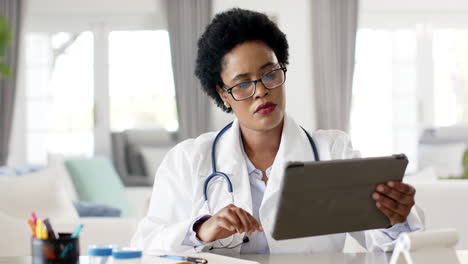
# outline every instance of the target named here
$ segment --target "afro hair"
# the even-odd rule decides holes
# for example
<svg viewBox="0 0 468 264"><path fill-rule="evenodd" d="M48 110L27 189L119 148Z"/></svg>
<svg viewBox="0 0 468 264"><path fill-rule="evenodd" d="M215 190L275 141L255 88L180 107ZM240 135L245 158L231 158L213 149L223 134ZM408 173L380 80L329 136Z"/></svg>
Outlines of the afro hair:
<svg viewBox="0 0 468 264"><path fill-rule="evenodd" d="M198 41L198 50L195 69L195 74L200 81L203 89L210 97L214 99L217 106L221 108L228 113L232 112L231 108L226 108L223 101L218 94L216 90L216 85L223 86L221 75L223 57L236 46L247 41L262 41L273 50L280 64L284 66L288 65L288 45L285 34L278 28L276 24L267 17L267 15L257 12L238 8L234 8L218 14L217 14L207 28Z"/></svg>

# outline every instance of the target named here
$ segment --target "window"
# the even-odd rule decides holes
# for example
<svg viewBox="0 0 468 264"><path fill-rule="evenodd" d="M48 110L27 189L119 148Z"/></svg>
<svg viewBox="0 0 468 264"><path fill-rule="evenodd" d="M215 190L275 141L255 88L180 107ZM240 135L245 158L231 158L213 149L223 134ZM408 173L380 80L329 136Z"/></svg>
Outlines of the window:
<svg viewBox="0 0 468 264"><path fill-rule="evenodd" d="M110 31L109 40L110 102L111 128L115 131L133 128L145 128L157 126L164 126L170 130L177 130L178 125L175 101L175 92L171 62L168 31L162 30L156 31Z"/></svg>
<svg viewBox="0 0 468 264"><path fill-rule="evenodd" d="M434 83L434 112L435 117L434 126L449 126L464 123L468 123L468 29L458 29L443 28L434 30L433 35Z"/></svg>
<svg viewBox="0 0 468 264"><path fill-rule="evenodd" d="M71 156L92 156L97 150L102 153L103 146L107 149L103 152L110 154L110 146L102 143L101 139L110 139L111 131L137 128L162 127L175 132L178 128L174 86L170 56L169 37L166 30L136 30L132 31L114 30L110 27L102 25L88 31L76 32L26 32L26 112L27 163L46 164L48 153L59 153ZM109 72L108 76L104 78L96 72ZM96 54L108 54L108 56L96 56ZM104 63L101 58L109 58Z"/></svg>
<svg viewBox="0 0 468 264"><path fill-rule="evenodd" d="M48 33L31 33L26 35L26 58L28 58L26 69L27 127L27 159L29 163L44 164L47 159L47 153L62 153L66 155L90 155L93 149L93 35L90 31L74 34L62 32L54 34Z"/></svg>
<svg viewBox="0 0 468 264"><path fill-rule="evenodd" d="M418 149L418 138L425 127L447 126L468 123L468 29L445 28L426 25L417 25L398 28L386 28L364 27L359 30L357 36L355 73L353 88L353 103L351 117L351 135L355 148L360 150L364 156L378 156L399 153L406 153L410 160L408 172L417 171Z"/></svg>

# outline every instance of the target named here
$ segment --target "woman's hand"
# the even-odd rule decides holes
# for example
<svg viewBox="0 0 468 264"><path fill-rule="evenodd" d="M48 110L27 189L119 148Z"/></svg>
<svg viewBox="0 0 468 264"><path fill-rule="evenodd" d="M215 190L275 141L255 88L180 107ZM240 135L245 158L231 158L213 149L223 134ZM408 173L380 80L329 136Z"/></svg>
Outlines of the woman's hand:
<svg viewBox="0 0 468 264"><path fill-rule="evenodd" d="M381 211L387 216L390 221L391 225L394 225L406 221L411 209L415 203L414 199L416 191L415 188L410 185L400 182L390 181L385 184L381 184L377 185L376 190L372 195L372 197L376 202L377 208Z"/></svg>
<svg viewBox="0 0 468 264"><path fill-rule="evenodd" d="M201 241L206 242L210 242L228 237L236 233L241 233L245 232L248 235L256 231L263 232L263 229L252 215L246 211L232 204L230 204L222 209L203 223L194 227L194 230Z"/></svg>

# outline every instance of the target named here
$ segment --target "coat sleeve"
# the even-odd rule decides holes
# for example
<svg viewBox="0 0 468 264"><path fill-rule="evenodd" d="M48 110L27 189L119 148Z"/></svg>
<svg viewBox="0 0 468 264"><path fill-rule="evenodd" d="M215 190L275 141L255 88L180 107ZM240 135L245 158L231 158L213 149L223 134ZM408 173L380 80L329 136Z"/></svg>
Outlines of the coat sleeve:
<svg viewBox="0 0 468 264"><path fill-rule="evenodd" d="M395 244L395 238L400 234L389 235L389 232L384 232L383 229L377 229L371 230L350 233L351 236L363 247L368 251L392 251ZM360 153L353 149L350 138L346 133L339 131L333 131L331 135L333 138L331 148L331 155L333 159L338 159L357 158L361 157ZM415 205L408 216L406 226L412 231L420 231L424 230L424 212L416 205ZM407 230L406 228L401 230Z"/></svg>
<svg viewBox="0 0 468 264"><path fill-rule="evenodd" d="M184 245L182 243L191 225L195 218L191 216L193 191L192 168L194 162L191 156L188 152L193 149L193 140L188 140L179 144L167 153L156 174L150 203L147 215L141 220L131 241L131 245L146 252L157 251L182 252L187 251L199 251L203 248L198 249L190 246Z"/></svg>

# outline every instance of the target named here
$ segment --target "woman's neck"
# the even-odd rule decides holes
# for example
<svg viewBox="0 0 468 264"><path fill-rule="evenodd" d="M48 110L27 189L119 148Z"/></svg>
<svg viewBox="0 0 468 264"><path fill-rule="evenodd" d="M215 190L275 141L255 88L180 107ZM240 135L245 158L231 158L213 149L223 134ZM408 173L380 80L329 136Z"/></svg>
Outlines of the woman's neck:
<svg viewBox="0 0 468 264"><path fill-rule="evenodd" d="M280 145L283 126L284 120L278 126L270 130L266 131L258 131L250 129L240 124L240 127L244 150L247 155L253 164L259 169L263 171L267 168L272 164L277 153Z"/></svg>

